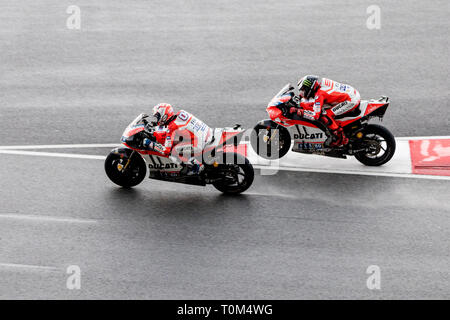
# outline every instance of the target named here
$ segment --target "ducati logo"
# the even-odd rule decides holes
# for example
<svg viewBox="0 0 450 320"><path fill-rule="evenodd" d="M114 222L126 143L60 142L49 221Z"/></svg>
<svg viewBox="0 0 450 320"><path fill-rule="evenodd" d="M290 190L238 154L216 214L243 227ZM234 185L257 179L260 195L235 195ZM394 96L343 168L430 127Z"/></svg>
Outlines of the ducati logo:
<svg viewBox="0 0 450 320"><path fill-rule="evenodd" d="M311 134L307 133L305 134L302 133L298 134L294 134L294 139L316 139L323 138L323 133L313 133Z"/></svg>
<svg viewBox="0 0 450 320"><path fill-rule="evenodd" d="M348 102L346 101L345 101L332 108L332 112L335 113L342 109L343 108L347 106Z"/></svg>
<svg viewBox="0 0 450 320"><path fill-rule="evenodd" d="M149 168L152 169L157 169L161 170L162 169L171 169L178 168L178 165L174 163L168 163L166 164L149 164Z"/></svg>

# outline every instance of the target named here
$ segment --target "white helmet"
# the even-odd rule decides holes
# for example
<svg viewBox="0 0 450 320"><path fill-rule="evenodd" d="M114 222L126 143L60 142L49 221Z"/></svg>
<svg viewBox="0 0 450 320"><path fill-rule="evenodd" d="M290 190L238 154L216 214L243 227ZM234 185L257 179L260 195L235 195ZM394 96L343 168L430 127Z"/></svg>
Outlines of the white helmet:
<svg viewBox="0 0 450 320"><path fill-rule="evenodd" d="M169 119L174 115L173 107L170 104L166 103L161 103L159 104L154 106L153 111L153 115L156 119L157 120L157 124L161 126L166 124Z"/></svg>

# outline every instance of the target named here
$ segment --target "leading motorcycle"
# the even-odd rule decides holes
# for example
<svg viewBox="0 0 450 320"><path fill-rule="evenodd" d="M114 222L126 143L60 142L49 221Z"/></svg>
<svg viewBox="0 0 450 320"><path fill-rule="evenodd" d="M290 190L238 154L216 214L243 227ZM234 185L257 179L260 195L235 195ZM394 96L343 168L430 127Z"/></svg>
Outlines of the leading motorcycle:
<svg viewBox="0 0 450 320"><path fill-rule="evenodd" d="M113 149L106 158L104 166L107 175L112 182L123 187L133 187L142 182L146 175L147 167L149 172L149 178L159 180L203 186L210 184L223 193L232 194L242 193L250 187L254 178L254 172L252 164L239 150L239 143L244 131L238 124L232 128L220 128L212 129L212 136L200 151L195 151L191 144L183 140L181 134L178 142L174 140L173 147L181 157L187 152L192 156L201 157L204 165L204 170L197 174L189 175L189 167L185 162L175 161L173 157L165 157L156 151L146 149L143 145L143 140L147 138L162 144L164 143L166 131L164 127L160 127L146 119L149 115L141 114L127 126L121 138L123 146Z"/></svg>
<svg viewBox="0 0 450 320"><path fill-rule="evenodd" d="M266 110L269 115L270 119L260 121L254 128L251 139L251 145L254 151L263 158L272 160L281 158L286 155L292 146L292 151L305 154L313 154L346 159L346 155L353 156L366 166L379 166L388 162L395 153L396 144L394 136L384 126L368 123L370 119L377 117L382 119L389 105L389 98L384 96L376 100L361 100L359 107L352 111L335 117L336 122L343 128L345 135L349 138L349 142L346 146L334 147L329 147L327 141L331 134L328 128L319 121L312 121L305 118L295 119L289 118L289 111L292 106L298 106L298 98L294 93L294 87L287 83L273 98L269 103Z"/></svg>

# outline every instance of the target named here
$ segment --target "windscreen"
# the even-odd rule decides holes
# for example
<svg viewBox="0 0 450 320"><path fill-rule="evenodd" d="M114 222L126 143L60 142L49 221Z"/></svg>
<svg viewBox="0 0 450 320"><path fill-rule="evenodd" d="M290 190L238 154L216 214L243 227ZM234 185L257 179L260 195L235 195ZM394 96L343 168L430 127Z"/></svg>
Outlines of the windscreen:
<svg viewBox="0 0 450 320"><path fill-rule="evenodd" d="M149 116L144 113L142 113L134 119L127 127L124 131L122 135L123 137L127 137L130 135L128 134L131 130L131 129L139 125L143 125L144 124L142 120L147 117Z"/></svg>
<svg viewBox="0 0 450 320"><path fill-rule="evenodd" d="M274 96L270 102L269 101L268 107L276 105L280 104L279 103L279 98L281 97L293 89L293 88L290 83L288 83Z"/></svg>

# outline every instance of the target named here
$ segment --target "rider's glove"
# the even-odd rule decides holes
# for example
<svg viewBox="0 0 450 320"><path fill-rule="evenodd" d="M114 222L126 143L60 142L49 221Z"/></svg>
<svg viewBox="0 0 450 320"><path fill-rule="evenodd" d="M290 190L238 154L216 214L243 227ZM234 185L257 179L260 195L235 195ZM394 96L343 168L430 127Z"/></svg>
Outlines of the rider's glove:
<svg viewBox="0 0 450 320"><path fill-rule="evenodd" d="M154 147L154 142L147 138L144 138L143 142L143 146L148 149L153 149Z"/></svg>
<svg viewBox="0 0 450 320"><path fill-rule="evenodd" d="M303 110L299 108L295 107L291 107L290 109L290 113L292 114L294 113L298 115L300 117L304 116L303 115Z"/></svg>

